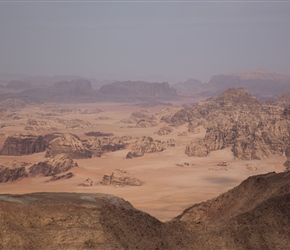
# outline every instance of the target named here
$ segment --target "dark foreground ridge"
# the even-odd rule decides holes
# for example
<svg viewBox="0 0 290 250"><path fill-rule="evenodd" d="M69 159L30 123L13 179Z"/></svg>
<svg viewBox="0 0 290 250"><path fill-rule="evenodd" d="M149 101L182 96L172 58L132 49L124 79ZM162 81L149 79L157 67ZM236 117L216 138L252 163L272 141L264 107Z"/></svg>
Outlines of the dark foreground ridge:
<svg viewBox="0 0 290 250"><path fill-rule="evenodd" d="M214 199L193 206L184 211L181 215L170 221L163 223L151 216L135 208L128 202L115 196L103 194L67 193L35 193L23 195L14 195L4 194L0 195L0 249L44 249L72 249L208 249L288 249L290 242L290 172L278 173L272 173L250 177L235 188Z"/></svg>

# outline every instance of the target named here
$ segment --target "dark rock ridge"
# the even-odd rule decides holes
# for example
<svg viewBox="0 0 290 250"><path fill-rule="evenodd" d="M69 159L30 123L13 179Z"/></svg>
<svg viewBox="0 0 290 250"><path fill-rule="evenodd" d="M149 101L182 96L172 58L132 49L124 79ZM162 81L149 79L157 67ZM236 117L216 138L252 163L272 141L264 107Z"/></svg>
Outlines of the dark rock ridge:
<svg viewBox="0 0 290 250"><path fill-rule="evenodd" d="M113 136L113 133L107 133L96 131L98 132L92 131L90 132L86 132L85 135L90 136L100 137Z"/></svg>
<svg viewBox="0 0 290 250"><path fill-rule="evenodd" d="M78 166L69 155L63 154L59 154L43 162L40 162L31 166L29 169L29 173L30 177L45 176L43 177L49 176L53 176L66 172L71 169Z"/></svg>
<svg viewBox="0 0 290 250"><path fill-rule="evenodd" d="M13 155L17 156L22 155L27 155L31 154L45 151L49 143L49 142L51 135L41 136L43 135L22 134L16 134L8 137L5 142L1 150L0 151L0 155Z"/></svg>
<svg viewBox="0 0 290 250"><path fill-rule="evenodd" d="M121 186L121 187L126 186L140 186L144 183L143 182L131 176L131 175L128 171L121 169L115 169L111 175L104 175L102 181L100 182L102 185L106 185Z"/></svg>
<svg viewBox="0 0 290 250"><path fill-rule="evenodd" d="M110 84L102 86L99 90L100 95L104 97L108 100L117 101L145 101L159 99L163 100L175 98L177 97L177 93L175 89L170 87L167 82L160 83L154 82L132 81L127 81L125 82L117 82Z"/></svg>
<svg viewBox="0 0 290 250"><path fill-rule="evenodd" d="M103 194L73 193L37 193L21 195L14 195L4 194L0 195L0 231L5 233L0 234L0 249L40 249L44 246L48 249L153 249L171 250L182 249L288 249L290 242L290 215L289 211L290 201L290 172L278 173L272 173L250 177L235 188L214 199L194 205L185 210L182 214L170 221L163 223L151 216L134 208L129 202L115 196Z"/></svg>
<svg viewBox="0 0 290 250"><path fill-rule="evenodd" d="M29 165L29 163L23 162L19 162L15 160L14 161L5 163L1 165L0 166L0 183L3 182L11 182L22 179L23 178L28 177L28 175L25 167Z"/></svg>
<svg viewBox="0 0 290 250"><path fill-rule="evenodd" d="M71 172L66 173L61 175L55 175L50 179L46 182L49 182L56 181L65 179L69 179L73 177L75 175Z"/></svg>

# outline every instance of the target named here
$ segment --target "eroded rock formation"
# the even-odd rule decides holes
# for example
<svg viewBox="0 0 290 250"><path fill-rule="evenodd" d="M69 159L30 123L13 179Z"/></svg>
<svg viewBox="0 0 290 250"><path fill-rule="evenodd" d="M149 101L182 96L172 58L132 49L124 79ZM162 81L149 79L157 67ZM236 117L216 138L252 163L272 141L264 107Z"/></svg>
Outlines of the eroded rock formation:
<svg viewBox="0 0 290 250"><path fill-rule="evenodd" d="M93 156L99 157L103 154L107 152L113 152L119 150L125 149L125 148L127 144L125 141L126 141L126 138L119 137L109 138L102 138L98 137L84 141L84 143L83 143L87 149L91 152Z"/></svg>
<svg viewBox="0 0 290 250"><path fill-rule="evenodd" d="M46 152L46 157L52 157L56 155L61 153L66 154L73 158L90 158L92 157L92 153L84 146L78 136L71 134L58 134L58 137L50 141Z"/></svg>
<svg viewBox="0 0 290 250"><path fill-rule="evenodd" d="M143 128L156 126L157 124L157 118L149 112L146 110L139 110L141 111L137 111L133 112L129 118L122 119L121 122L123 123L130 124L130 126L134 125L134 127L139 128Z"/></svg>
<svg viewBox="0 0 290 250"><path fill-rule="evenodd" d="M102 180L100 183L103 185L124 186L140 186L144 183L143 182L131 176L131 175L128 171L121 169L115 169L111 175L104 175Z"/></svg>
<svg viewBox="0 0 290 250"><path fill-rule="evenodd" d="M3 182L11 182L22 179L23 178L28 177L27 171L26 170L26 166L30 165L28 164L30 163L23 162L19 162L15 160L14 161L5 163L1 165L0 166L0 183Z"/></svg>
<svg viewBox="0 0 290 250"><path fill-rule="evenodd" d="M31 177L42 176L53 176L66 172L71 169L78 166L69 155L63 154L58 154L48 160L32 165L29 169L29 174Z"/></svg>
<svg viewBox="0 0 290 250"><path fill-rule="evenodd" d="M166 148L163 142L159 140L155 140L151 137L147 136L142 136L144 137L140 137L134 144L131 151L127 154L126 158L130 158L143 156L144 154L156 152L160 152L164 150Z"/></svg>
<svg viewBox="0 0 290 250"><path fill-rule="evenodd" d="M31 154L45 151L47 147L49 142L48 138L40 135L24 134L16 134L8 137L5 142L0 152L1 155L16 155L14 156L23 155L27 155Z"/></svg>

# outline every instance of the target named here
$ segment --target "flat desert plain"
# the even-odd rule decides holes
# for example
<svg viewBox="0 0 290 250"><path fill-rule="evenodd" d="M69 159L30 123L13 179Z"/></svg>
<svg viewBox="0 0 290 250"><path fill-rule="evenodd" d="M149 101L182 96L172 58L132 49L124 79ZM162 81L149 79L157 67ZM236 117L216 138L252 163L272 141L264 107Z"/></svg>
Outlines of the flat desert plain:
<svg viewBox="0 0 290 250"><path fill-rule="evenodd" d="M113 152L105 153L100 157L95 157L87 159L75 159L79 167L71 169L75 176L69 179L47 182L48 177L34 178L26 178L14 182L0 183L0 193L20 194L35 192L69 192L102 193L113 194L123 198L128 201L136 208L148 213L162 221L167 221L180 214L183 210L192 205L213 198L234 187L249 176L275 171L280 172L284 170L283 164L286 158L281 156L274 156L264 160L242 161L234 158L230 148L211 152L208 157L188 157L185 153L185 148L193 138L204 136L206 130L201 127L199 133L194 134L187 131L187 124L179 127L172 127L173 131L166 135L160 135L156 133L160 127L169 126L166 122L159 122L156 126L141 128L132 128L132 124L121 123L121 119L128 118L135 111L143 109L135 105L131 104L102 103L95 104L69 104L33 105L17 110L6 112L0 122L5 125L0 130L0 147L2 147L7 137L15 133L21 133L44 134L56 132L74 133L82 139L88 139L84 132L97 131L107 133L112 133L116 136L133 136L129 144L125 149ZM131 149L134 142L140 136L150 136L154 139L162 140L175 139L175 146L158 153L149 153L137 158L126 159L126 155ZM141 186L126 186L122 187L108 186L99 184L105 174L110 174L116 169L123 169L129 171L131 175L145 183ZM30 155L16 156L0 156L0 165L14 160L32 163L37 163L45 160L45 152ZM178 109L178 104L169 107L163 106L144 108L154 115L161 115L165 110ZM28 119L39 119L46 122L41 126L28 129L27 124ZM90 177L97 185L87 187L78 186ZM187 132L185 136L179 136L181 132ZM219 166L222 161L227 166ZM93 112L99 108L102 112ZM70 127L70 122L76 123ZM48 113L55 113L49 117Z"/></svg>

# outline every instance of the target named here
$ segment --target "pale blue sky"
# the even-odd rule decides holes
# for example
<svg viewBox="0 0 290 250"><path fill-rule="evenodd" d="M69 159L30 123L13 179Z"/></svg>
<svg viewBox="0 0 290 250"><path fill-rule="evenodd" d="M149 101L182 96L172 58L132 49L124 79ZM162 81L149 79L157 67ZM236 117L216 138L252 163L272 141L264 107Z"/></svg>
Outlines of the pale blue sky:
<svg viewBox="0 0 290 250"><path fill-rule="evenodd" d="M177 81L192 78L208 81L212 75L221 73L234 72L241 72L258 68L278 72L290 74L290 2L202 2L112 2L108 3L98 2L5 2L0 2L0 73L22 73L32 75L79 75L88 77L151 80Z"/></svg>

